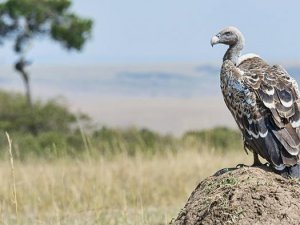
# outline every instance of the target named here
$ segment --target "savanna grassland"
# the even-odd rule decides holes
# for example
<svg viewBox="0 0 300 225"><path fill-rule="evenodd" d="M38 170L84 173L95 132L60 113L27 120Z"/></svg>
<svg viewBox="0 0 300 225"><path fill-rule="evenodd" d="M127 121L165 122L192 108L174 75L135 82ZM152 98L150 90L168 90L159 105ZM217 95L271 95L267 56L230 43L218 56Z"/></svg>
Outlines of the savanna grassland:
<svg viewBox="0 0 300 225"><path fill-rule="evenodd" d="M75 115L62 103L55 100L34 102L32 109L28 109L24 96L13 93L0 92L0 131L0 215L0 224L11 225L54 224L62 225L91 224L116 225L160 225L167 224L176 215L200 180L212 174L221 168L234 166L239 163L248 163L252 162L252 157L246 155L241 144L241 138L239 132L225 128L217 128L209 130L187 132L180 137L159 134L146 129L129 128L125 129L98 127L85 114ZM5 135L6 130L12 139L12 144L10 149ZM13 155L14 163L11 163L9 149Z"/></svg>
<svg viewBox="0 0 300 225"><path fill-rule="evenodd" d="M58 159L53 161L37 160L29 160L25 162L16 161L14 166L17 206L17 213L13 192L13 179L9 160L0 162L0 189L1 203L0 214L1 224L96 224L111 225L122 224L127 225L158 224L168 224L171 218L176 216L191 192L200 180L212 174L218 169L235 165L242 162L249 163L252 157L247 157L243 151L223 153L210 152L207 148L200 152L191 148L180 152L146 157L142 155L130 156L123 154L110 158L99 158L95 160L91 158L82 160Z"/></svg>

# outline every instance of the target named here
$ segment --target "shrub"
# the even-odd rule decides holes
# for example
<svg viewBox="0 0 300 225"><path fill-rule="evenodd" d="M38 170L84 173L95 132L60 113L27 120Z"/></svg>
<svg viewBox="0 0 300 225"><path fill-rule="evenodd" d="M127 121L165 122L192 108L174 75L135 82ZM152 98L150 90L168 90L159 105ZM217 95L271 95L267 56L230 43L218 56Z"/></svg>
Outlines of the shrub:
<svg viewBox="0 0 300 225"><path fill-rule="evenodd" d="M186 145L199 146L204 145L208 145L208 147L213 148L219 151L235 150L243 148L241 135L238 131L223 127L218 127L216 128L207 130L187 132L182 138Z"/></svg>
<svg viewBox="0 0 300 225"><path fill-rule="evenodd" d="M63 154L67 154L69 148L73 150L83 146L77 142L72 141L81 138L76 128L77 124L77 120L83 120L85 123L90 121L88 116L83 114L77 116L68 109L59 99L46 101L47 102L39 101L34 102L32 109L27 106L26 99L23 95L16 93L9 93L4 91L0 91L0 129L9 133L13 141L13 145L16 155L23 159L26 155L47 156L59 156ZM0 147L4 148L7 142L1 142ZM5 136L3 134L3 140L5 140Z"/></svg>
<svg viewBox="0 0 300 225"><path fill-rule="evenodd" d="M119 153L126 153L129 155L133 156L139 153L150 155L157 153L162 153L171 151L175 151L178 149L177 140L176 138L169 136L161 135L147 129L128 128L126 129L112 129L104 127L94 132L92 139L97 150L98 149L104 154L112 155Z"/></svg>
<svg viewBox="0 0 300 225"><path fill-rule="evenodd" d="M209 130L187 132L180 139L170 135L162 135L147 129L128 128L126 129L115 129L104 127L96 129L87 115L83 114L77 115L73 113L60 100L40 101L33 102L33 108L28 108L25 97L19 94L0 91L0 128L3 132L0 136L0 156L3 156L7 150L7 143L4 131L8 131L13 141L13 150L16 156L21 159L25 159L29 157L35 157L54 158L67 156L72 157L80 157L87 153L90 157L106 155L112 156L123 153L133 156L139 153L149 156L156 154L173 153L180 150L197 149L204 151L215 149L222 152L229 150L233 150L242 148L240 135L238 131L231 130L227 128L217 128ZM79 120L81 127L77 126Z"/></svg>

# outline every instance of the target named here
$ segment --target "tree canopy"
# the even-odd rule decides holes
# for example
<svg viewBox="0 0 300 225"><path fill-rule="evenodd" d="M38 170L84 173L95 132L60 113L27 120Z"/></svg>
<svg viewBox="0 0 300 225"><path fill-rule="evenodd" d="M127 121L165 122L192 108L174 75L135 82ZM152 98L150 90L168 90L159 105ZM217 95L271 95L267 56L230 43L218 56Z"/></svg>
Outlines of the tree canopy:
<svg viewBox="0 0 300 225"><path fill-rule="evenodd" d="M2 41L7 38L15 40L14 50L18 53L21 53L25 51L31 39L38 36L49 36L54 40L59 42L66 48L80 50L85 42L91 35L92 24L92 20L79 17L70 11L71 1L69 0L9 0L0 4L0 40Z"/></svg>
<svg viewBox="0 0 300 225"><path fill-rule="evenodd" d="M26 67L32 63L25 59L25 55L31 45L31 41L38 37L49 37L53 40L60 43L65 48L69 50L81 50L86 40L90 38L93 24L92 20L80 17L70 11L71 1L69 0L8 0L0 4L0 43L2 43L6 40L14 40L14 51L20 56L18 61L15 64L15 69L21 76L24 81L27 99L27 103L32 109L32 104L29 77Z"/></svg>

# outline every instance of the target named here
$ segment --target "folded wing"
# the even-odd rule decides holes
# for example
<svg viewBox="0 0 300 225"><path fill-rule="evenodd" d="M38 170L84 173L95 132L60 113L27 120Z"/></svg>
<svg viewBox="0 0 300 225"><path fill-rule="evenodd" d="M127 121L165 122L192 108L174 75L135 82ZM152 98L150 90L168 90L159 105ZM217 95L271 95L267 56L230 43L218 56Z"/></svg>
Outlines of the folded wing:
<svg viewBox="0 0 300 225"><path fill-rule="evenodd" d="M300 102L298 86L296 82L282 67L277 65L271 66L267 65L260 57L255 57L244 61L237 66L243 73L242 80L246 86L252 89L256 96L256 100L257 108L250 113L252 122L250 121L244 122L245 129L248 129L250 134L252 133L256 134L251 136L253 144L252 142L252 148L255 148L261 142L269 142L276 143L277 147L271 146L263 146L266 148L272 147L273 149L258 150L264 152L265 156L275 160L277 165L282 159L282 163L286 165L293 165L297 163L299 158L300 146ZM266 130L270 133L264 137L261 135L257 138L257 133L262 132ZM263 139L269 139L264 141L258 139Z"/></svg>

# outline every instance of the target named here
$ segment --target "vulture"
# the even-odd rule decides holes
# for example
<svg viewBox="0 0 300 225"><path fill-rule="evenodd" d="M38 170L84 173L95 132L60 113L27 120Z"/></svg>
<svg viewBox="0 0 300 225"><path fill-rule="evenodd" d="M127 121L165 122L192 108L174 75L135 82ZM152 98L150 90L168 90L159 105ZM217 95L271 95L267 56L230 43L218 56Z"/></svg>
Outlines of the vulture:
<svg viewBox="0 0 300 225"><path fill-rule="evenodd" d="M236 27L227 27L211 38L211 45L224 44L229 46L224 56L220 74L220 85L225 103L233 116L242 134L245 152L252 151L254 158L254 162L253 166L261 165L258 155L267 160L273 169L278 173L286 176L300 178L300 162L299 158L300 150L300 95L297 82L288 73L281 65L268 65L262 58L255 54L240 55L245 43L243 34Z"/></svg>

